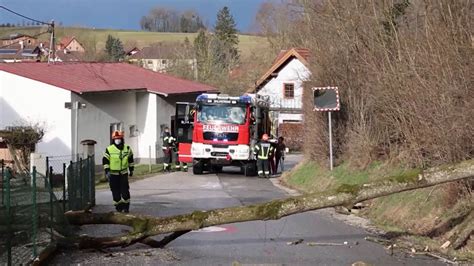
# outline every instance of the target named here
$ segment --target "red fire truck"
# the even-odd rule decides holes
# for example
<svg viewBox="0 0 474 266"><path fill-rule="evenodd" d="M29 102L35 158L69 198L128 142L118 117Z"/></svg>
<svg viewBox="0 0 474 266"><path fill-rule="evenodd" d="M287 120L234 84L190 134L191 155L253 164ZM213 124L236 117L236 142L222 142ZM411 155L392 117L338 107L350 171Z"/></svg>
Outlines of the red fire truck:
<svg viewBox="0 0 474 266"><path fill-rule="evenodd" d="M238 97L214 94L202 94L197 97L194 107L187 103L178 103L175 121L176 134L179 144L179 160L185 162L193 162L193 174L201 174L205 171L220 172L224 166L238 166L246 176L256 175L256 160L252 152L253 147L261 135L270 131L271 125L269 115L269 101L267 97L254 94L248 94ZM190 136L192 128L192 142Z"/></svg>

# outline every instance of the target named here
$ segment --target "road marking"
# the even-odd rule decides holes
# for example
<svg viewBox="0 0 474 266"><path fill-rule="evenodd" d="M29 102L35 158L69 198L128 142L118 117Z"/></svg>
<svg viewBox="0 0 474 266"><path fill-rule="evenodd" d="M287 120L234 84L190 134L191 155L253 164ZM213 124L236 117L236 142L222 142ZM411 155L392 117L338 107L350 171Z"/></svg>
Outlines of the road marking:
<svg viewBox="0 0 474 266"><path fill-rule="evenodd" d="M211 182L207 182L206 184L199 186L202 188L212 189L216 189L221 187L219 183Z"/></svg>
<svg viewBox="0 0 474 266"><path fill-rule="evenodd" d="M212 226L204 228L198 230L194 230L191 232L200 233L206 233L225 232L236 232L237 230L238 229L234 226Z"/></svg>

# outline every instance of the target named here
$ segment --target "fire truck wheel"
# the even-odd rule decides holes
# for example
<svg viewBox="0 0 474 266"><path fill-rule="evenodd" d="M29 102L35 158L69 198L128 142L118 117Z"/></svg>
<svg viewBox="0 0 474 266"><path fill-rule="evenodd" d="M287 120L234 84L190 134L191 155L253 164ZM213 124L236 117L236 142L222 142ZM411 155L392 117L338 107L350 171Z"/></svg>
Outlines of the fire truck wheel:
<svg viewBox="0 0 474 266"><path fill-rule="evenodd" d="M242 166L244 175L248 177L249 176L255 176L257 174L256 167L255 163L250 162L248 163L247 163Z"/></svg>
<svg viewBox="0 0 474 266"><path fill-rule="evenodd" d="M203 166L202 162L195 162L193 165L193 174L198 175L202 174L203 172Z"/></svg>

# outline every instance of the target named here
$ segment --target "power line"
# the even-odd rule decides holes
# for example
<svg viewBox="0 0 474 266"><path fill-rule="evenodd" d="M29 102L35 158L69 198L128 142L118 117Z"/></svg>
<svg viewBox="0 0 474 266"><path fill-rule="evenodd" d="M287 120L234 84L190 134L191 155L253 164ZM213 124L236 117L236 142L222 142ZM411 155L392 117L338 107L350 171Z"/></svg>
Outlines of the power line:
<svg viewBox="0 0 474 266"><path fill-rule="evenodd" d="M32 21L45 25L47 25L51 26L52 24L53 23L49 23L37 20L26 16L16 12L4 6L0 6L0 8L1 8L7 11L16 15Z"/></svg>

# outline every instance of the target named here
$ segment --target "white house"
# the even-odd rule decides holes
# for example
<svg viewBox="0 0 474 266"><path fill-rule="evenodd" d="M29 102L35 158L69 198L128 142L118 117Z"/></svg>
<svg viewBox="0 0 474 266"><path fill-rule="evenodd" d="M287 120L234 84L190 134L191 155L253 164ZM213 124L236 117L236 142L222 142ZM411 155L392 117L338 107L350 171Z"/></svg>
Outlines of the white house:
<svg viewBox="0 0 474 266"><path fill-rule="evenodd" d="M310 78L311 74L308 65L309 49L294 49L281 51L270 68L256 83L255 87L249 91L255 93L262 95L267 95L270 97L272 110L274 110L273 114L279 125L286 123L301 123L303 119L302 114L302 100L303 90L302 83Z"/></svg>
<svg viewBox="0 0 474 266"><path fill-rule="evenodd" d="M138 51L135 52L133 49L129 52L126 53L131 55L128 57L129 62L138 64L144 68L152 70L157 72L164 73L168 72L171 68L175 67L180 66L186 67L195 72L195 76L197 73L197 62L195 58L183 58L181 54L184 47L180 44L168 44L158 43L148 47L144 47Z"/></svg>
<svg viewBox="0 0 474 266"><path fill-rule="evenodd" d="M37 146L37 151L47 156L69 155L83 152L81 147L75 148L75 144L87 139L96 140L96 163L100 163L102 153L110 143L112 130L118 128L125 131L125 142L131 146L138 161L149 158L156 159L162 157L161 148L161 132L164 127L172 125L176 101L195 101L197 94L216 90L210 86L158 73L125 63L16 63L14 64L0 64L0 128L28 123L40 123L45 127L46 133L42 141ZM65 108L66 103L80 102L82 108L77 111Z"/></svg>

